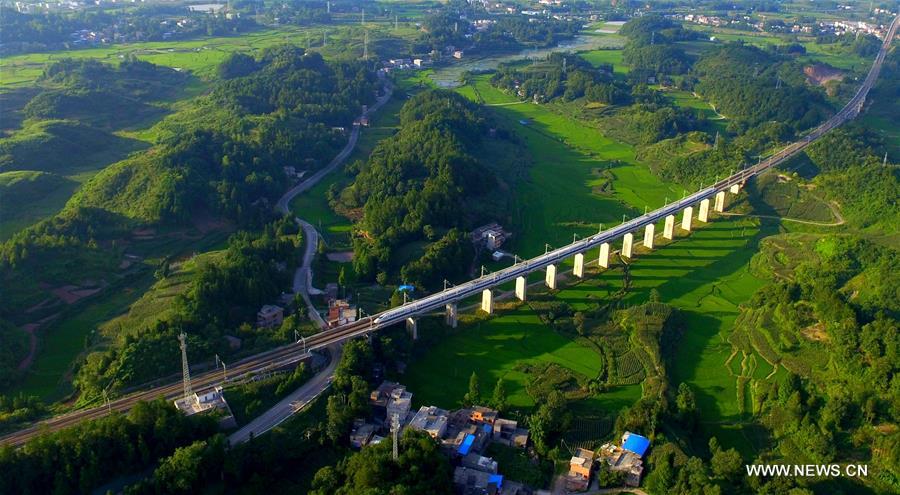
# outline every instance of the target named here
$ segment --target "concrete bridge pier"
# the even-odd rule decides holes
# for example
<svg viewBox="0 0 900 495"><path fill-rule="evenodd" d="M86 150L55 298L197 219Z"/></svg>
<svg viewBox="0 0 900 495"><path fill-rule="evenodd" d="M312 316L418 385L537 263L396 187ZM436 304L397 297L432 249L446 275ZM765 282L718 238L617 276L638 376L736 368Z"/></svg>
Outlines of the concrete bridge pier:
<svg viewBox="0 0 900 495"><path fill-rule="evenodd" d="M715 195L714 210L717 212L723 212L725 205L725 191L720 191Z"/></svg>
<svg viewBox="0 0 900 495"><path fill-rule="evenodd" d="M665 239L672 240L674 237L675 215L669 215L665 217L665 222L663 236Z"/></svg>
<svg viewBox="0 0 900 495"><path fill-rule="evenodd" d="M708 199L703 199L700 203L698 214L698 220L701 222L707 223L709 214L710 200Z"/></svg>
<svg viewBox="0 0 900 495"><path fill-rule="evenodd" d="M574 264L573 273L576 277L580 278L584 278L584 254L579 253L574 256Z"/></svg>
<svg viewBox="0 0 900 495"><path fill-rule="evenodd" d="M413 317L408 317L406 320L406 328L408 333L413 340L417 340L418 335L417 334L417 319Z"/></svg>
<svg viewBox="0 0 900 495"><path fill-rule="evenodd" d="M646 225L645 230L643 241L644 246L649 249L653 249L654 242L655 228L655 224L650 224Z"/></svg>
<svg viewBox="0 0 900 495"><path fill-rule="evenodd" d="M633 240L634 237L632 233L626 233L623 238L622 256L630 259L632 258Z"/></svg>
<svg viewBox="0 0 900 495"><path fill-rule="evenodd" d="M545 283L549 289L556 289L557 275L557 268L555 264L551 264L546 267Z"/></svg>
<svg viewBox="0 0 900 495"><path fill-rule="evenodd" d="M610 248L609 243L602 243L600 247L600 251L598 263L602 268L609 268L609 254Z"/></svg>
<svg viewBox="0 0 900 495"><path fill-rule="evenodd" d="M491 289L484 289L482 293L482 298L481 309L488 314L493 314L493 295Z"/></svg>
<svg viewBox="0 0 900 495"><path fill-rule="evenodd" d="M520 276L516 278L515 289L515 295L520 301L525 302L526 300L526 293L527 281L524 276Z"/></svg>
<svg viewBox="0 0 900 495"><path fill-rule="evenodd" d="M740 192L741 186L739 183L737 183L730 186L730 191L731 193L736 195L737 194Z"/></svg>
<svg viewBox="0 0 900 495"><path fill-rule="evenodd" d="M682 230L691 231L693 211L693 207L689 206L684 209L682 221L681 226Z"/></svg>
<svg viewBox="0 0 900 495"><path fill-rule="evenodd" d="M458 324L458 309L456 303L448 303L445 307L446 311L445 320L446 324L452 328L456 328Z"/></svg>

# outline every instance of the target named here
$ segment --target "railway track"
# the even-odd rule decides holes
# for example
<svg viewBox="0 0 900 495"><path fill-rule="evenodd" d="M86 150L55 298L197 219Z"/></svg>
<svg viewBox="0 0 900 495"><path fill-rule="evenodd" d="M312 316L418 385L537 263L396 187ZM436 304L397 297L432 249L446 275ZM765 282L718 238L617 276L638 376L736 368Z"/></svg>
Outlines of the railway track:
<svg viewBox="0 0 900 495"><path fill-rule="evenodd" d="M836 114L815 128L800 140L783 148L767 159L740 171L680 201L664 207L605 232L563 247L517 265L404 305L331 330L324 331L300 342L266 351L233 364L229 370L232 378L279 368L296 362L306 357L310 351L365 334L403 321L409 317L435 310L448 302L460 300L475 295L484 288L496 286L524 273L529 273L606 241L678 211L685 205L695 203L735 184L739 184L787 160L804 149L826 133L858 115L869 91L876 81L885 57L900 25L900 14L894 18L882 46L865 80L851 100ZM20 446L43 432L59 430L87 420L103 417L113 411L124 412L140 401L152 400L160 397L171 400L183 394L181 381L131 394L98 407L76 411L44 420L33 426L0 438L0 444ZM195 391L204 391L222 383L222 376L217 370L196 375L192 382Z"/></svg>

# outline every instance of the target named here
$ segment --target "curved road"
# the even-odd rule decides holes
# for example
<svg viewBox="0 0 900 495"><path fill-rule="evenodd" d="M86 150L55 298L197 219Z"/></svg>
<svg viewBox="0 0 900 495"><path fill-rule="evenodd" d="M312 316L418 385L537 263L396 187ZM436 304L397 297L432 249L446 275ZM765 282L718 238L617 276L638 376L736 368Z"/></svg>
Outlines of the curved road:
<svg viewBox="0 0 900 495"><path fill-rule="evenodd" d="M605 232L574 243L503 270L367 318L311 336L302 343L291 344L252 356L232 365L230 372L235 376L250 372L255 372L298 361L311 350L324 347L401 322L410 317L440 308L445 304L479 294L482 290L505 282L619 237L681 210L685 207L711 197L735 184L739 184L793 156L827 132L858 115L868 93L878 76L885 56L896 33L900 14L894 20L869 73L857 93L841 111L811 132L803 139L784 148L765 161L737 173L676 203L671 204ZM37 425L0 438L0 443L20 445L44 430L56 430L108 414L107 407L95 407L44 420ZM109 410L125 411L137 402L158 397L174 398L181 394L181 381L117 399L109 404ZM198 375L193 381L194 389L200 392L219 383L221 377L216 371ZM307 187L295 186L298 193ZM286 209L287 202L279 206Z"/></svg>
<svg viewBox="0 0 900 495"><path fill-rule="evenodd" d="M324 329L327 325L310 300L309 295L320 293L312 287L312 271L311 266L319 240L319 235L314 226L302 219L295 217L295 220L304 232L305 247L301 265L295 273L293 287L294 293L300 293L307 305L309 317ZM290 202L299 194L313 187L324 177L345 163L354 150L359 138L361 125L354 124L347 144L332 160L328 165L311 176L293 187L282 196L275 205L275 210L285 215L290 215ZM360 118L367 117L377 111L390 100L393 92L393 87L389 79L379 72L379 77L382 81L384 93L374 104L361 114Z"/></svg>

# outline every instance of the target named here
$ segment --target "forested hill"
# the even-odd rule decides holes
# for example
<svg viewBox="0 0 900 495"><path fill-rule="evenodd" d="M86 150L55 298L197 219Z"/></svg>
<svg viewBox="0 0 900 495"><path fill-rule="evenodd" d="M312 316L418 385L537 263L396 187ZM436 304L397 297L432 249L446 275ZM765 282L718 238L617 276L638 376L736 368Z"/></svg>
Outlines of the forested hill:
<svg viewBox="0 0 900 495"><path fill-rule="evenodd" d="M293 166L298 170L315 170L328 162L347 141L346 132L332 127L349 127L363 105L374 100L377 80L361 63L324 61L319 54L310 54L299 48L283 46L266 49L257 59L243 60L240 76L217 82L212 91L169 117L153 129L161 137L155 147L112 165L93 177L72 197L61 213L18 233L0 247L0 276L5 283L20 282L5 293L0 305L0 316L7 317L47 297L37 282L76 283L92 272L94 277L105 277L116 270L134 228L149 226L182 228L198 216L223 218L243 228L258 228L273 215L271 205L290 184L282 167ZM61 71L48 77L68 79Z"/></svg>
<svg viewBox="0 0 900 495"><path fill-rule="evenodd" d="M349 126L361 106L374 98L375 79L361 64L346 62L327 62L318 54L308 54L296 47L281 47L268 50L249 66L247 75L223 81L186 114L198 119L171 119L176 123L162 125L165 142L144 154L114 165L91 180L67 205L67 210L86 207L100 207L144 222L185 221L199 210L210 211L243 222L252 222L268 211L269 202L275 200L288 184L282 168L289 165L299 169L317 168L328 161L347 140L342 132L332 130L332 126Z"/></svg>
<svg viewBox="0 0 900 495"><path fill-rule="evenodd" d="M719 111L741 127L755 126L768 121L784 122L798 130L810 128L825 120L833 111L826 101L824 90L807 86L801 64L783 56L751 46L735 43L726 45L701 57L694 66L693 71L699 82L694 89L717 106Z"/></svg>
<svg viewBox="0 0 900 495"><path fill-rule="evenodd" d="M444 239L431 245L422 259L405 267L405 275L427 285L441 280L440 272L447 268L451 275L469 264L464 258L470 244L466 236L452 229L468 226L476 210L475 199L491 190L495 183L494 175L482 160L485 136L489 133L488 117L476 104L453 92L435 90L418 94L405 104L400 115L400 131L394 136L381 142L361 169L354 183L342 192L340 200L346 208L362 208L362 218L358 225L359 235L354 240L356 272L362 277L387 277L396 266L397 246L414 241ZM430 263L441 261L441 267Z"/></svg>

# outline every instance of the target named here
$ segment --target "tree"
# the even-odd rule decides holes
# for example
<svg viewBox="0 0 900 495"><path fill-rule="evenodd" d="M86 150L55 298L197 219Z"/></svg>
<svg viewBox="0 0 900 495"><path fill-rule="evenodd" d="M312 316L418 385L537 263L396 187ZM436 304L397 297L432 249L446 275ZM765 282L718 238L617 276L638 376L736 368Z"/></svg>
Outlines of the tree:
<svg viewBox="0 0 900 495"><path fill-rule="evenodd" d="M697 409L695 395L690 386L686 383L682 382L678 388L676 399L677 418L688 430L692 430L695 426L696 418L698 412Z"/></svg>
<svg viewBox="0 0 900 495"><path fill-rule="evenodd" d="M497 381L494 388L492 396L492 406L501 413L507 409L507 392L504 380L501 376Z"/></svg>
<svg viewBox="0 0 900 495"><path fill-rule="evenodd" d="M335 466L328 466L320 470L314 477L311 495L347 495L364 493L377 494L416 494L423 493L445 495L452 493L452 471L448 460L441 452L436 441L425 433L407 429L400 439L398 460L394 460L391 453L392 447L390 440L366 447Z"/></svg>
<svg viewBox="0 0 900 495"><path fill-rule="evenodd" d="M463 399L463 405L468 407L480 404L480 388L479 379L477 373L473 371L470 377L468 390Z"/></svg>
<svg viewBox="0 0 900 495"><path fill-rule="evenodd" d="M743 460L738 452L733 448L726 450L721 449L716 438L712 437L709 442L709 446L712 456L710 463L711 465L713 474L718 477L732 482L735 481L740 474L743 466Z"/></svg>
<svg viewBox="0 0 900 495"><path fill-rule="evenodd" d="M338 280L338 284L341 289L342 293L345 293L346 289L347 282L346 278L345 269L342 265L339 272Z"/></svg>

